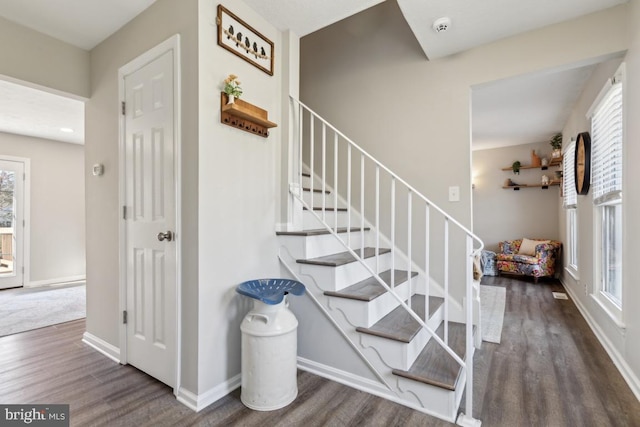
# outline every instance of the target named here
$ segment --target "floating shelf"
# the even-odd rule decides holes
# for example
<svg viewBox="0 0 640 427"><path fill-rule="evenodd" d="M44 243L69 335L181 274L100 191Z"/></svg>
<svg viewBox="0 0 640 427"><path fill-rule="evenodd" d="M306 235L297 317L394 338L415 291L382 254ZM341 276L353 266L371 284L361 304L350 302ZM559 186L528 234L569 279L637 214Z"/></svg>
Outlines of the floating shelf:
<svg viewBox="0 0 640 427"><path fill-rule="evenodd" d="M268 113L267 111L240 99L236 99L234 103L228 104L228 95L221 91L221 123L243 130L250 133L265 137L269 136L269 129L278 125L268 120Z"/></svg>
<svg viewBox="0 0 640 427"><path fill-rule="evenodd" d="M552 182L547 185L537 184L524 184L520 185L504 186L501 188L506 189L512 189L516 191L520 190L520 188L538 188L547 189L551 186L559 186L561 182Z"/></svg>

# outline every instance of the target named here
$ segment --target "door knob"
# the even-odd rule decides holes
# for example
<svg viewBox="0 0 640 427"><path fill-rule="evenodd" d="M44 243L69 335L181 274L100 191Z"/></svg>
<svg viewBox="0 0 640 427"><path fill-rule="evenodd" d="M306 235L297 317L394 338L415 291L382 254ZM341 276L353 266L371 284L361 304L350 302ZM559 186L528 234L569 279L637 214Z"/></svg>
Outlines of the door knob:
<svg viewBox="0 0 640 427"><path fill-rule="evenodd" d="M165 241L163 240L172 241L173 239L173 233L170 231L168 231L164 233L162 232L158 233L157 237L159 241Z"/></svg>

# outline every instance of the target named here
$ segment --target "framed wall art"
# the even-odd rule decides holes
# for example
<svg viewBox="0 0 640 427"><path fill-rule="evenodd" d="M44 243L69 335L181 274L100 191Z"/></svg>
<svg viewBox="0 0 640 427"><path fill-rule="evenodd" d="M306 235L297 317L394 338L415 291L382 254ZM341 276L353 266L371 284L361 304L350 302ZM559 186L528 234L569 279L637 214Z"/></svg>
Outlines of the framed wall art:
<svg viewBox="0 0 640 427"><path fill-rule="evenodd" d="M220 4L217 10L218 40L218 45L224 48L247 61L268 74L273 76L274 62L274 44L268 39L234 14Z"/></svg>

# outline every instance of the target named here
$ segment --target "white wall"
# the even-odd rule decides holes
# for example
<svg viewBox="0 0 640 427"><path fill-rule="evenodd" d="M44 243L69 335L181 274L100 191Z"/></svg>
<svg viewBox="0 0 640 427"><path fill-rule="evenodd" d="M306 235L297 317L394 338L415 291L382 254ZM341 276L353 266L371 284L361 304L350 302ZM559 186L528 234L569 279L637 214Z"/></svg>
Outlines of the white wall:
<svg viewBox="0 0 640 427"><path fill-rule="evenodd" d="M86 98L90 96L89 81L89 52L0 17L0 52L2 52L2 61L0 61L0 75L70 94Z"/></svg>
<svg viewBox="0 0 640 427"><path fill-rule="evenodd" d="M562 168L552 167L545 171L539 169L522 169L519 175L515 175L511 170L503 172L502 168L511 166L514 161L519 160L522 165L531 165L531 151L535 150L540 157L550 157L552 149L548 142L543 142L517 146L474 151L472 164L474 188L473 193L473 211L474 231L484 242L487 249L497 251L499 241L526 238L540 238L560 240L558 220L558 206L561 202L559 186L551 186L547 189L535 188L523 188L518 191L502 188L506 179L510 179L519 184L540 184L542 175L546 174L550 179L554 177L554 172Z"/></svg>
<svg viewBox="0 0 640 427"><path fill-rule="evenodd" d="M31 174L30 215L30 248L29 285L53 284L81 278L85 275L85 207L84 182L84 146L0 132L0 156L5 155L30 159Z"/></svg>
<svg viewBox="0 0 640 427"><path fill-rule="evenodd" d="M637 285L637 275L634 266L640 254L637 243L640 236L640 228L635 220L640 214L640 192L637 187L640 180L640 169L635 165L640 155L640 123L636 118L640 113L640 66L640 2L632 0L628 11L630 47L624 58L627 75L624 103L626 117L624 146L623 205L624 228L623 233L623 319L627 329L620 328L590 295L595 283L594 266L596 260L594 254L594 213L592 191L585 196L578 196L577 210L578 228L578 251L579 277L575 278L564 270L562 277L563 282L618 366L632 386L636 395L640 398L640 289ZM579 132L590 131L590 124L585 115L609 77L613 76L622 59L613 59L598 66L588 82L563 130L564 138L575 137ZM566 234L566 214L561 208L560 217L560 232Z"/></svg>
<svg viewBox="0 0 640 427"><path fill-rule="evenodd" d="M240 322L253 303L235 293L236 286L246 280L269 277L279 277L278 250L274 231L280 215L281 138L289 132L282 125L283 87L289 86L282 68L286 60L281 54L288 39L241 1L228 0L223 5L275 44L275 68L273 77L217 45L217 29L215 22L217 2L213 0L199 0L199 183L199 276L200 280L199 313L200 332L199 337L199 393L204 392L240 373ZM279 126L272 129L268 138L257 136L220 123L220 94L223 80L231 73L238 75L244 91L242 99L268 111L270 120Z"/></svg>

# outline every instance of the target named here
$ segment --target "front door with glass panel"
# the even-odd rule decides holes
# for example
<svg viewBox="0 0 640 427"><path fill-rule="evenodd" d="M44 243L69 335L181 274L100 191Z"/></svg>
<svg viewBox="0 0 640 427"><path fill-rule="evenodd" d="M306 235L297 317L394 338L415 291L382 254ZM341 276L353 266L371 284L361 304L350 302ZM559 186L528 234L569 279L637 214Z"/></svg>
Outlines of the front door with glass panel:
<svg viewBox="0 0 640 427"><path fill-rule="evenodd" d="M24 162L0 159L0 289L23 286L24 282L23 260L24 206Z"/></svg>

